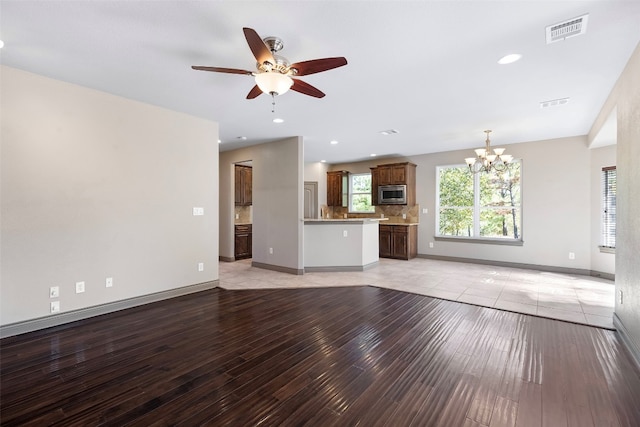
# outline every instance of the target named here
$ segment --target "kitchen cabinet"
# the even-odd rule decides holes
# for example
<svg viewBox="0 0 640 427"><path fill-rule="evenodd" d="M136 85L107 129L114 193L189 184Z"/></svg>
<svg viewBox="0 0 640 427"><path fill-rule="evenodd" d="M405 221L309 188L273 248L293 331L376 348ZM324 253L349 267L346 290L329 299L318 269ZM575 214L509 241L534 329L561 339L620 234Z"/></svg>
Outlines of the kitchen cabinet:
<svg viewBox="0 0 640 427"><path fill-rule="evenodd" d="M379 227L379 256L383 258L391 258L408 260L417 257L417 225L412 224L402 225L381 225Z"/></svg>
<svg viewBox="0 0 640 427"><path fill-rule="evenodd" d="M327 173L327 205L331 206L348 207L348 196L349 182L348 180L349 172L345 171L331 171Z"/></svg>
<svg viewBox="0 0 640 427"><path fill-rule="evenodd" d="M235 206L248 206L252 205L252 167L241 165L235 165Z"/></svg>
<svg viewBox="0 0 640 427"><path fill-rule="evenodd" d="M384 185L407 185L407 206L413 206L416 202L416 165L409 162L379 165L375 168L371 168L372 174L372 205L378 205L378 187Z"/></svg>
<svg viewBox="0 0 640 427"><path fill-rule="evenodd" d="M378 204L378 200L379 194L378 196L379 176L379 171L377 167L372 167L374 168L370 168L371 172L371 189L372 203L371 201L372 206L377 206Z"/></svg>
<svg viewBox="0 0 640 427"><path fill-rule="evenodd" d="M234 229L235 243L234 256L236 260L248 258L252 257L252 224L243 224L241 225L235 225Z"/></svg>

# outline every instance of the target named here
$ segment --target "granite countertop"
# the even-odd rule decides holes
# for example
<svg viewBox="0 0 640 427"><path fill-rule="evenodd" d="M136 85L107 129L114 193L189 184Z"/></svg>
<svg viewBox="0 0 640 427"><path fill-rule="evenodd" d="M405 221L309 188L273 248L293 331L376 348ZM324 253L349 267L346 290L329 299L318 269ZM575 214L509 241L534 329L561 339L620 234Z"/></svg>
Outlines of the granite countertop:
<svg viewBox="0 0 640 427"><path fill-rule="evenodd" d="M389 218L338 218L324 219L320 218L316 219L308 219L310 218L302 220L306 223L304 224L310 223L309 224L313 223L317 224L326 223L358 223L373 222L388 221Z"/></svg>
<svg viewBox="0 0 640 427"><path fill-rule="evenodd" d="M234 225L252 225L252 223L250 222L235 222Z"/></svg>
<svg viewBox="0 0 640 427"><path fill-rule="evenodd" d="M385 224L386 225L391 225L408 226L416 226L420 224L416 222L390 222Z"/></svg>

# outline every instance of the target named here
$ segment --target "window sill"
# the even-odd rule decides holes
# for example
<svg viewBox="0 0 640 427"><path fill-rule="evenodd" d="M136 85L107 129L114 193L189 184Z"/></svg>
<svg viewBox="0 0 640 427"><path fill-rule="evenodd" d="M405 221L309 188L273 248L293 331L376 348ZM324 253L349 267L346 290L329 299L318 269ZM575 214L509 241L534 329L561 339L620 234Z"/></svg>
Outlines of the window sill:
<svg viewBox="0 0 640 427"><path fill-rule="evenodd" d="M523 240L507 239L485 238L462 237L442 236L434 236L435 241L443 241L464 243L485 244L499 245L512 246L523 246L524 243Z"/></svg>
<svg viewBox="0 0 640 427"><path fill-rule="evenodd" d="M615 254L615 248L609 247L599 246L599 249L601 253L606 253Z"/></svg>

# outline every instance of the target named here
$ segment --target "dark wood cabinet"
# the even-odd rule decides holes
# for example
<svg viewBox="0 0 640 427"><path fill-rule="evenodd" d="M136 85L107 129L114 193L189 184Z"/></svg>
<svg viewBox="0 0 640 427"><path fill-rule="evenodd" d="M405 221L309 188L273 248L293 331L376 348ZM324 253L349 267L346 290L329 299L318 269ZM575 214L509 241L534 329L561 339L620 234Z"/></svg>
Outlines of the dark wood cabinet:
<svg viewBox="0 0 640 427"><path fill-rule="evenodd" d="M349 173L346 171L331 171L327 173L327 206L337 206L344 207L348 206L348 190L349 186L348 177Z"/></svg>
<svg viewBox="0 0 640 427"><path fill-rule="evenodd" d="M411 206L416 204L416 164L406 162L382 165L379 165L375 168L371 168L372 174L372 205L378 205L378 187L384 185L407 185L407 201L406 205Z"/></svg>
<svg viewBox="0 0 640 427"><path fill-rule="evenodd" d="M417 225L380 225L379 227L379 256L383 258L391 258L408 260L417 257Z"/></svg>
<svg viewBox="0 0 640 427"><path fill-rule="evenodd" d="M234 256L236 260L248 258L252 257L252 224L244 224L242 225L235 225L235 243Z"/></svg>
<svg viewBox="0 0 640 427"><path fill-rule="evenodd" d="M235 165L235 206L248 206L252 205L252 167L241 165Z"/></svg>
<svg viewBox="0 0 640 427"><path fill-rule="evenodd" d="M371 189L372 203L371 201L372 206L377 206L378 204L378 197L379 175L379 171L377 167L373 167L375 168L370 168L371 172Z"/></svg>

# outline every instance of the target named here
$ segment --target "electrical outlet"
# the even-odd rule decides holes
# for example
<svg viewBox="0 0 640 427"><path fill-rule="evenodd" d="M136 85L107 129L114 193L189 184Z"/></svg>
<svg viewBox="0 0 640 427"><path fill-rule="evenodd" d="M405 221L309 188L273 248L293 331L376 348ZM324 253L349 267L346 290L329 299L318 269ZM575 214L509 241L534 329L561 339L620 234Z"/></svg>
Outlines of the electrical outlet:
<svg viewBox="0 0 640 427"><path fill-rule="evenodd" d="M269 248L269 254L273 254L273 248Z"/></svg>
<svg viewBox="0 0 640 427"><path fill-rule="evenodd" d="M81 282L76 282L75 286L76 288L76 293L84 293L85 291L85 282L83 281Z"/></svg>
<svg viewBox="0 0 640 427"><path fill-rule="evenodd" d="M434 248L434 243L433 242L429 242L429 248Z"/></svg>
<svg viewBox="0 0 640 427"><path fill-rule="evenodd" d="M569 258L570 260L574 260L575 258L575 253L573 252L569 252Z"/></svg>
<svg viewBox="0 0 640 427"><path fill-rule="evenodd" d="M348 237L348 232L347 230L343 230L343 237L346 237L344 238Z"/></svg>
<svg viewBox="0 0 640 427"><path fill-rule="evenodd" d="M423 208L422 211L423 214L428 214L428 210L427 208Z"/></svg>
<svg viewBox="0 0 640 427"><path fill-rule="evenodd" d="M202 207L194 207L193 210L193 216L200 216L204 215L204 208Z"/></svg>
<svg viewBox="0 0 640 427"><path fill-rule="evenodd" d="M235 219L238 220L239 218L239 214L236 213L235 215Z"/></svg>
<svg viewBox="0 0 640 427"><path fill-rule="evenodd" d="M109 277L107 278L106 278L105 282L105 286L108 287L112 287L113 285L113 278Z"/></svg>
<svg viewBox="0 0 640 427"><path fill-rule="evenodd" d="M58 313L60 310L60 302L58 301L52 301L50 304L50 312L53 313Z"/></svg>
<svg viewBox="0 0 640 427"><path fill-rule="evenodd" d="M54 287L50 287L50 298L58 298L59 296L59 287L57 286L52 286Z"/></svg>
<svg viewBox="0 0 640 427"><path fill-rule="evenodd" d="M402 219L406 219L407 217L406 213L403 213L402 215Z"/></svg>
<svg viewBox="0 0 640 427"><path fill-rule="evenodd" d="M623 291L621 290L619 290L619 304L623 305Z"/></svg>
<svg viewBox="0 0 640 427"><path fill-rule="evenodd" d="M200 272L204 271L204 263L198 263L198 271Z"/></svg>

